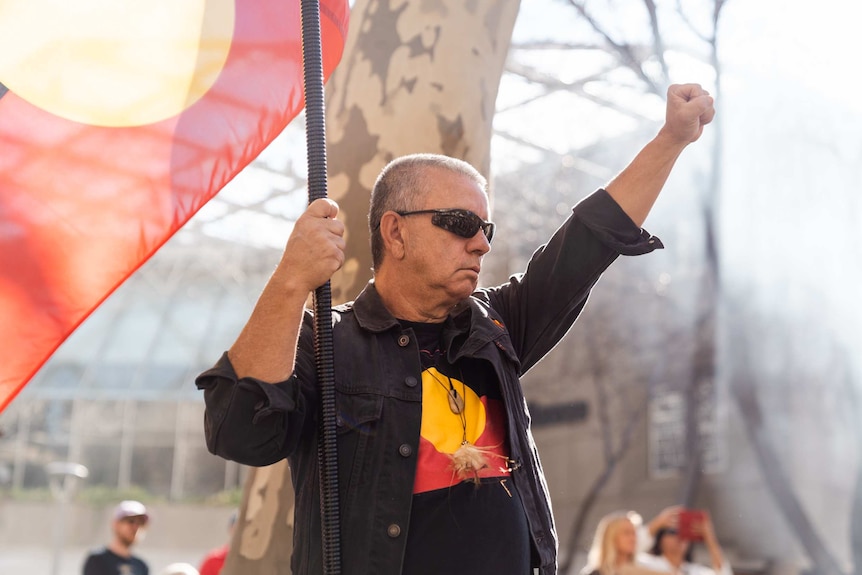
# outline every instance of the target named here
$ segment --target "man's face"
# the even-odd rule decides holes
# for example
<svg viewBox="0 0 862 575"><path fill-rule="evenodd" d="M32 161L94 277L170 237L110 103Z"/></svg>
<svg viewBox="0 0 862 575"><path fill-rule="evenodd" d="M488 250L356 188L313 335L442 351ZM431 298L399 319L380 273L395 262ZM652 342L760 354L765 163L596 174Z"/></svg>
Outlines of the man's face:
<svg viewBox="0 0 862 575"><path fill-rule="evenodd" d="M139 532L144 528L147 522L147 518L143 516L131 516L115 520L114 523L114 532L117 539L124 545L128 547L132 546L138 537Z"/></svg>
<svg viewBox="0 0 862 575"><path fill-rule="evenodd" d="M454 304L468 297L476 289L483 257L490 249L490 244L481 229L472 237L464 238L432 224L432 214L419 214L401 217L401 224L406 228L404 265L409 281L417 282L413 288L427 292L432 301L436 301L442 295ZM440 169L428 171L428 191L415 209L465 209L474 213L484 220L489 220L489 209L487 196L482 188L467 176Z"/></svg>

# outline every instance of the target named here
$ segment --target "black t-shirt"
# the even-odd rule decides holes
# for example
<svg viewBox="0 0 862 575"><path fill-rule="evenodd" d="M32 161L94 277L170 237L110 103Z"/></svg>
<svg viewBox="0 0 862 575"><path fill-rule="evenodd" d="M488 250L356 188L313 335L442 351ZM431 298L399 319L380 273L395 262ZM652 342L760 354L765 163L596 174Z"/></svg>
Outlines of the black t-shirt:
<svg viewBox="0 0 862 575"><path fill-rule="evenodd" d="M98 550L91 552L86 559L83 570L83 575L149 575L149 570L147 565L140 559L134 556L128 558L117 555L107 548L103 548Z"/></svg>
<svg viewBox="0 0 862 575"><path fill-rule="evenodd" d="M413 329L419 343L422 366L422 424L416 476L405 558L402 571L403 575L500 575L527 575L530 571L530 549L528 525L520 498L507 469L509 450L505 413L498 382L491 364L481 360L463 359L451 366L447 361L439 339L444 324L427 324L401 321L402 325ZM487 466L467 480L458 477L452 467L452 457L464 440L483 449Z"/></svg>

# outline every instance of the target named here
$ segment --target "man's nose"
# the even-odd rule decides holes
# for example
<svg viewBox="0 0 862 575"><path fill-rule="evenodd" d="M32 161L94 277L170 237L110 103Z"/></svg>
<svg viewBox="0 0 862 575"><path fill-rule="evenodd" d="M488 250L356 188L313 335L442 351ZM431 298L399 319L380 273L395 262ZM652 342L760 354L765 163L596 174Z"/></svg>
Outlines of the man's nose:
<svg viewBox="0 0 862 575"><path fill-rule="evenodd" d="M470 251L474 251L478 252L482 254L488 253L491 249L490 243L481 228L470 240Z"/></svg>

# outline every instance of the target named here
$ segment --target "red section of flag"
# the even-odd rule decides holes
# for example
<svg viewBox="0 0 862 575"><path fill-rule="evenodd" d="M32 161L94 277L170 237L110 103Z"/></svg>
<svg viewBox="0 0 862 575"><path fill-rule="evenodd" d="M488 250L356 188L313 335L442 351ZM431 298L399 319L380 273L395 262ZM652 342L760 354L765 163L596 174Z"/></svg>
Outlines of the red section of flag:
<svg viewBox="0 0 862 575"><path fill-rule="evenodd" d="M233 43L221 74L209 92L181 114L151 125L123 128L99 127L68 121L31 105L10 91L0 97L0 408L1 412L63 341L104 300L197 211L269 144L304 106L299 2L282 0L237 0ZM321 0L321 22L326 78L340 60L346 36L348 9L346 0Z"/></svg>

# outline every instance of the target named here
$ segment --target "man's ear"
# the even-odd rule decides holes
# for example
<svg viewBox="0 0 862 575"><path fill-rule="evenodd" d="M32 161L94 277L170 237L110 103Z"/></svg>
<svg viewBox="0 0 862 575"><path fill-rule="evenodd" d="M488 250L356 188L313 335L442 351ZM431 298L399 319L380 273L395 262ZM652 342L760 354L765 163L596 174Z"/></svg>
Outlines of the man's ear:
<svg viewBox="0 0 862 575"><path fill-rule="evenodd" d="M393 212L390 211L383 214L380 225L380 231L384 246L384 253L398 260L403 259L405 252L404 238L403 233L406 231L402 225L403 220Z"/></svg>

